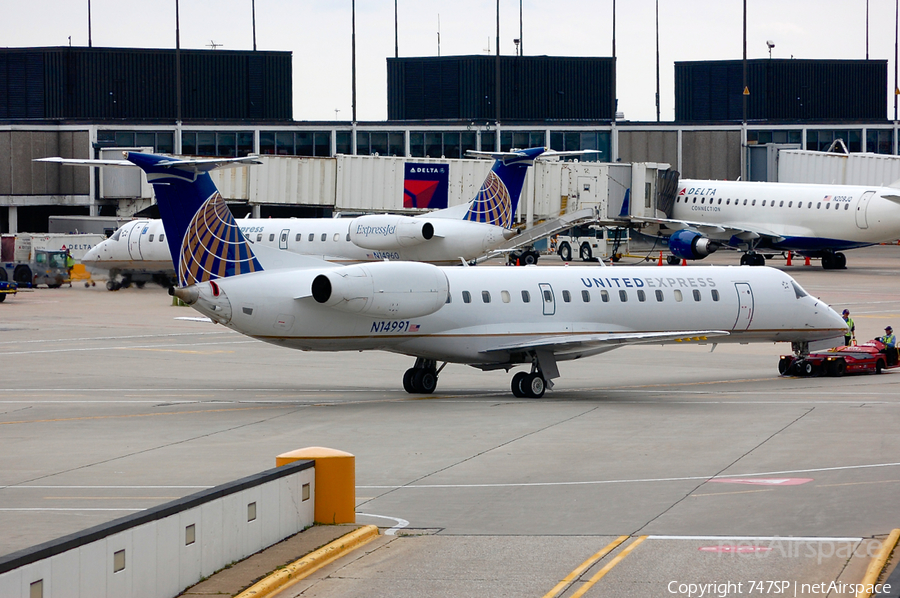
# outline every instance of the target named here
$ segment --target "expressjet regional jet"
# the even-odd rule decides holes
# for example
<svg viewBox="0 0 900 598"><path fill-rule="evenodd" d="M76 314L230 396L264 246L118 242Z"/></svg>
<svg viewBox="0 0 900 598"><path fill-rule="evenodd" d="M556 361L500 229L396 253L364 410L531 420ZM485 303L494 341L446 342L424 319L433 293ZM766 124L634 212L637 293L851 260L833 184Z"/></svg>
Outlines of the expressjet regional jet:
<svg viewBox="0 0 900 598"><path fill-rule="evenodd" d="M644 267L441 267L424 263L391 261L345 266L248 243L206 171L240 163L242 159L183 159L128 152L127 159L143 169L155 190L180 285L171 292L214 321L255 339L290 348L320 351L385 350L415 357L415 365L403 374L403 387L410 393L433 393L443 362L466 364L484 370L531 366L512 378L512 394L521 397L540 397L559 375L557 363L598 354L629 344L748 342L793 342L798 350L811 341L840 337L847 331L843 319L826 305L805 292L789 275L772 268L704 266L679 268L677 273Z"/></svg>
<svg viewBox="0 0 900 598"><path fill-rule="evenodd" d="M741 265L765 265L764 253L790 251L806 256L821 258L824 269L841 269L846 267L846 257L841 251L900 239L900 188L886 187L701 180L681 180L668 218L635 218L660 225L660 233L669 237L669 250L678 259L702 259L723 246L745 251L741 259Z"/></svg>
<svg viewBox="0 0 900 598"><path fill-rule="evenodd" d="M238 221L241 232L250 243L267 245L283 250L316 256L333 263L356 263L389 260L419 261L444 265L457 264L483 256L514 235L513 222L527 170L539 158L575 155L584 152L554 152L540 147L501 153L470 152L471 155L494 158L495 162L475 198L467 203L415 217L385 214L365 215L354 218L314 218L242 219ZM116 290L134 281L140 284L149 279L164 286L171 286L175 274L161 219L131 221L119 228L111 238L95 246L82 258L82 263L94 270L109 270L108 290ZM128 161L101 161L106 166L134 166ZM69 164L98 164L98 161L65 160ZM529 253L523 258L533 264L538 254Z"/></svg>

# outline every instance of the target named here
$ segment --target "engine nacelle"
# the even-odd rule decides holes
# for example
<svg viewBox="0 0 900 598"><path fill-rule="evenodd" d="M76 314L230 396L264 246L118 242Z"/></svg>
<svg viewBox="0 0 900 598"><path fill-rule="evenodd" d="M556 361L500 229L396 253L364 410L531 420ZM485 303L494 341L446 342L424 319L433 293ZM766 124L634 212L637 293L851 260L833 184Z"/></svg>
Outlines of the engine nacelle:
<svg viewBox="0 0 900 598"><path fill-rule="evenodd" d="M411 262L378 262L344 267L326 272L315 277L312 283L312 296L319 303L345 312L395 319L403 319L429 315L440 309L446 302L449 290L449 283L442 269L430 264Z"/></svg>
<svg viewBox="0 0 900 598"><path fill-rule="evenodd" d="M669 237L669 249L677 258L694 260L704 258L717 250L720 246L719 242L713 241L699 233L684 229L676 232Z"/></svg>
<svg viewBox="0 0 900 598"><path fill-rule="evenodd" d="M400 248L416 245L431 239L434 235L434 226L429 222L421 219L404 216L386 215L366 215L351 219L349 230L350 240L359 247L377 250L396 250Z"/></svg>

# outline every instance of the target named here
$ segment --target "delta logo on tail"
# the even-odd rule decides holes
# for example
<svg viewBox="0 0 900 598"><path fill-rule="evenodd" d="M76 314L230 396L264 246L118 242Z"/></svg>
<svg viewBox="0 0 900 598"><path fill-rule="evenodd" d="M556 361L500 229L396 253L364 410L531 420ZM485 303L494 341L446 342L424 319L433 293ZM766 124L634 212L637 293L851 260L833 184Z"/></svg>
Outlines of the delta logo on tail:
<svg viewBox="0 0 900 598"><path fill-rule="evenodd" d="M448 207L449 173L449 165L442 164L406 163L404 171L404 208L429 209L443 209Z"/></svg>

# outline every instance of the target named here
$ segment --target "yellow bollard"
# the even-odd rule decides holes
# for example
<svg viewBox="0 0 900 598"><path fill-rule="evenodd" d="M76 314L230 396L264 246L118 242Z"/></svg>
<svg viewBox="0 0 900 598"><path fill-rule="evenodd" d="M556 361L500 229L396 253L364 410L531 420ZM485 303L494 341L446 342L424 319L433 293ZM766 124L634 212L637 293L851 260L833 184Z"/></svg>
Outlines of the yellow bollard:
<svg viewBox="0 0 900 598"><path fill-rule="evenodd" d="M322 447L308 447L281 454L276 457L276 468L300 460L315 460L315 522L325 524L355 523L355 456L343 451Z"/></svg>

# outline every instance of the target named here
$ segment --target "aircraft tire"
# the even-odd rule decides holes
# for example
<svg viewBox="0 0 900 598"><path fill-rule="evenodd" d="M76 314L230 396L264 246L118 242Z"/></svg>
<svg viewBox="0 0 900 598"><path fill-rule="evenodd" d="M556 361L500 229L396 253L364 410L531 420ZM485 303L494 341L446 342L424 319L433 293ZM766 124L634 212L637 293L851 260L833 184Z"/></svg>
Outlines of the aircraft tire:
<svg viewBox="0 0 900 598"><path fill-rule="evenodd" d="M828 270L835 269L835 254L829 253L825 253L821 259L821 264L824 269Z"/></svg>
<svg viewBox="0 0 900 598"><path fill-rule="evenodd" d="M8 275L5 268L1 267L0 268L0 282L4 282L8 281Z"/></svg>
<svg viewBox="0 0 900 598"><path fill-rule="evenodd" d="M405 391L411 394L413 394L417 392L414 385L414 378L417 371L415 368L410 368L404 373L403 380L403 386Z"/></svg>
<svg viewBox="0 0 900 598"><path fill-rule="evenodd" d="M522 388L528 398L540 398L544 395L546 388L546 384L541 374L537 373L532 374L528 374L522 383Z"/></svg>
<svg viewBox="0 0 900 598"><path fill-rule="evenodd" d="M559 247L557 252L563 261L567 262L571 261L572 257L572 251L571 247L568 242L562 242Z"/></svg>
<svg viewBox="0 0 900 598"><path fill-rule="evenodd" d="M835 269L846 269L846 255L840 252L834 253L835 261Z"/></svg>
<svg viewBox="0 0 900 598"><path fill-rule="evenodd" d="M108 280L106 284L106 287L108 291L118 291L121 287L121 285L117 282L113 280Z"/></svg>
<svg viewBox="0 0 900 598"><path fill-rule="evenodd" d="M523 388L523 383L526 377L527 378L529 374L525 372L517 372L512 379L511 386L514 397L521 398L527 397L524 389Z"/></svg>
<svg viewBox="0 0 900 598"><path fill-rule="evenodd" d="M4 294L0 294L0 302L1 302L5 301L6 297L6 296L5 292Z"/></svg>
<svg viewBox="0 0 900 598"><path fill-rule="evenodd" d="M537 264L539 258L539 254L535 251L530 250L523 252L520 258L520 263L524 265L532 265Z"/></svg>
<svg viewBox="0 0 900 598"><path fill-rule="evenodd" d="M778 371L780 375L787 375L790 369L794 362L793 358L789 356L784 356L779 360L778 367Z"/></svg>
<svg viewBox="0 0 900 598"><path fill-rule="evenodd" d="M437 377L434 371L422 368L416 372L413 380L413 384L417 392L426 394L430 394L435 391L437 383Z"/></svg>
<svg viewBox="0 0 900 598"><path fill-rule="evenodd" d="M587 243L583 243L580 248L580 257L583 261L587 262L592 260L592 251L590 245Z"/></svg>
<svg viewBox="0 0 900 598"><path fill-rule="evenodd" d="M666 260L668 265L677 265L681 262L680 261L678 257L674 255L669 255Z"/></svg>

